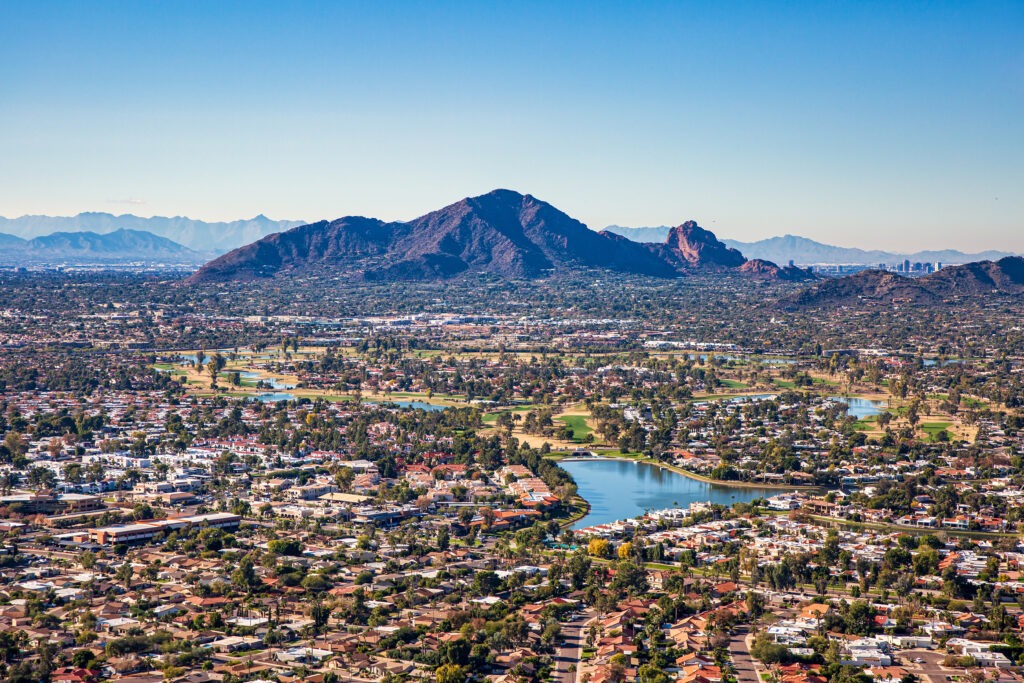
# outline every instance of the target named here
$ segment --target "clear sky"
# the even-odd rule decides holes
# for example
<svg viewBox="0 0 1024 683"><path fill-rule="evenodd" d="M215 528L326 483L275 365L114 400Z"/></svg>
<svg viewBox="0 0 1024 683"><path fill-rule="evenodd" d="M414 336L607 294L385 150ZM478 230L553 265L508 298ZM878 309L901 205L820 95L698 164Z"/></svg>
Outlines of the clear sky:
<svg viewBox="0 0 1024 683"><path fill-rule="evenodd" d="M6 0L0 3L0 216L36 213L67 215L87 210L228 220L256 215L312 220L355 214L405 220L465 197L503 187L533 194L592 226L677 224L691 217L723 237L750 240L789 232L843 245L896 249L932 247L1024 249L1024 1L1006 2L675 2L527 1L417 2L54 2Z"/></svg>

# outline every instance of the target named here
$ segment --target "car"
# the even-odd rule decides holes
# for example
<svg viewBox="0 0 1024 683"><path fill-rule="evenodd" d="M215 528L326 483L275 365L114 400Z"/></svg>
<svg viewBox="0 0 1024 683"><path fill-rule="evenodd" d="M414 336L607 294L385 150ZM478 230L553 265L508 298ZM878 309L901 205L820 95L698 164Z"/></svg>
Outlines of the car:
<svg viewBox="0 0 1024 683"><path fill-rule="evenodd" d="M915 657L913 660L914 663L918 663L919 664L924 662L924 660L923 659L919 657Z"/></svg>

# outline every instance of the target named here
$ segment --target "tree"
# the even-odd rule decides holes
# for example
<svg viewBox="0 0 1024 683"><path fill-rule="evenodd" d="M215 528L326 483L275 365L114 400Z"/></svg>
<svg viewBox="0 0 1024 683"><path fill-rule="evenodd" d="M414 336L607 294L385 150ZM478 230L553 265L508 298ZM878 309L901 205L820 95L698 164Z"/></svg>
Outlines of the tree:
<svg viewBox="0 0 1024 683"><path fill-rule="evenodd" d="M210 362L207 367L207 370L211 378L211 387L216 388L219 373L221 372L226 365L226 359L220 352L216 352L210 357Z"/></svg>
<svg viewBox="0 0 1024 683"><path fill-rule="evenodd" d="M591 556L601 558L607 557L609 553L609 544L608 540L599 538L591 538L588 544L588 552Z"/></svg>
<svg viewBox="0 0 1024 683"><path fill-rule="evenodd" d="M44 467L34 467L28 472L27 481L29 487L35 490L47 489L51 489L57 484L57 478L53 471Z"/></svg>
<svg viewBox="0 0 1024 683"><path fill-rule="evenodd" d="M330 589L332 584L322 574L314 573L306 576L301 582L301 586L308 591L316 593L322 592Z"/></svg>
<svg viewBox="0 0 1024 683"><path fill-rule="evenodd" d="M465 672L461 666L449 663L439 666L435 671L435 675L437 683L462 683L465 679Z"/></svg>
<svg viewBox="0 0 1024 683"><path fill-rule="evenodd" d="M4 444L11 455L13 460L25 456L28 450L28 446L22 434L16 431L9 431L5 437Z"/></svg>
<svg viewBox="0 0 1024 683"><path fill-rule="evenodd" d="M641 566L634 562L629 560L622 560L617 564L615 574L610 585L614 589L624 591L631 595L637 595L647 592L649 586L645 570Z"/></svg>
<svg viewBox="0 0 1024 683"><path fill-rule="evenodd" d="M585 586L592 567L592 563L588 556L580 549L571 556L566 563L566 567L569 577L571 586L573 590L580 590Z"/></svg>
<svg viewBox="0 0 1024 683"><path fill-rule="evenodd" d="M95 655L89 649L81 649L74 652L72 659L73 666L77 668L92 668L89 666L96 661Z"/></svg>
<svg viewBox="0 0 1024 683"><path fill-rule="evenodd" d="M130 562L124 561L118 568L115 573L115 578L124 586L126 590L130 588L134 570Z"/></svg>
<svg viewBox="0 0 1024 683"><path fill-rule="evenodd" d="M500 587L501 580L494 571L478 571L474 576L473 585L474 592L480 595L491 595Z"/></svg>
<svg viewBox="0 0 1024 683"><path fill-rule="evenodd" d="M83 480L84 472L83 466L79 463L70 463L65 465L62 471L65 480L72 484L78 485Z"/></svg>
<svg viewBox="0 0 1024 683"><path fill-rule="evenodd" d="M542 632L541 641L544 645L551 647L561 636L561 629L560 625L557 621L551 620L545 627Z"/></svg>
<svg viewBox="0 0 1024 683"><path fill-rule="evenodd" d="M653 664L648 663L641 666L638 671L638 678L641 683L670 683L671 680L665 672Z"/></svg>
<svg viewBox="0 0 1024 683"><path fill-rule="evenodd" d="M483 530L488 532L491 528L496 518L494 511L490 508L484 508L480 510L480 514L482 521Z"/></svg>
<svg viewBox="0 0 1024 683"><path fill-rule="evenodd" d="M311 616L314 622L314 632L318 634L322 632L324 628L327 624L330 616L330 610L324 606L321 600L317 599L314 603L311 612Z"/></svg>
<svg viewBox="0 0 1024 683"><path fill-rule="evenodd" d="M469 664L471 651L471 643L464 637L453 641L442 643L438 649L439 660L443 663L452 664L462 666Z"/></svg>
<svg viewBox="0 0 1024 683"><path fill-rule="evenodd" d="M237 568L232 572L231 579L233 584L239 588L250 594L259 582L256 574L254 564L250 557L247 555L241 559Z"/></svg>
<svg viewBox="0 0 1024 683"><path fill-rule="evenodd" d="M750 649L750 655L756 659L767 665L784 663L788 657L788 649L784 645L773 643L767 634L762 633L756 637L753 644Z"/></svg>

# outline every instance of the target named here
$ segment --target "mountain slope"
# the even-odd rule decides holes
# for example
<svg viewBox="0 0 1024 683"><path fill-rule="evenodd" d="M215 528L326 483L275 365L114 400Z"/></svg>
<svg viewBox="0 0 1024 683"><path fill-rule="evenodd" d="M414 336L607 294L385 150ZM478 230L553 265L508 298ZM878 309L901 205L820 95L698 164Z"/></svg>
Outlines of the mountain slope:
<svg viewBox="0 0 1024 683"><path fill-rule="evenodd" d="M16 265L63 262L82 263L102 262L107 263L137 261L161 261L178 264L198 264L205 260L205 256L172 241L147 232L121 229L107 234L88 232L55 233L27 240L13 236L0 234L0 244L4 249L0 254L0 263Z"/></svg>
<svg viewBox="0 0 1024 683"><path fill-rule="evenodd" d="M848 276L824 281L785 297L780 303L787 308L816 308L876 303L887 304L899 303L936 304L953 297L982 297L996 294L1024 296L1024 257L1007 257L996 261L984 261L948 267L924 277L913 279L889 272L874 270L864 271Z"/></svg>
<svg viewBox="0 0 1024 683"><path fill-rule="evenodd" d="M822 281L807 288L786 297L780 302L785 308L796 309L815 309L824 307L851 306L874 302L893 303L899 302L918 303L932 303L940 298L919 281L886 271L866 270L844 277Z"/></svg>
<svg viewBox="0 0 1024 683"><path fill-rule="evenodd" d="M22 249L26 247L28 241L13 235L0 233L0 248L7 249Z"/></svg>
<svg viewBox="0 0 1024 683"><path fill-rule="evenodd" d="M172 256L191 255L198 256L195 252L173 241L144 231L121 229L102 235L91 232L54 233L48 236L36 237L28 242L27 247L32 250L45 251L64 254L74 253L121 256L126 255Z"/></svg>
<svg viewBox="0 0 1024 683"><path fill-rule="evenodd" d="M997 261L983 261L945 268L921 279L933 291L941 295L980 295L993 293L1016 294L1024 294L1024 258L1015 256L1003 258Z"/></svg>
<svg viewBox="0 0 1024 683"><path fill-rule="evenodd" d="M69 217L59 217L32 215L15 218L0 217L0 232L28 239L49 235L55 232L91 232L99 234L107 234L122 229L145 231L168 239L200 252L222 252L242 246L268 235L302 225L304 221L276 221L260 215L251 219L228 222L208 222L181 217L158 217L144 218L129 214L119 215L97 212L88 212Z"/></svg>
<svg viewBox="0 0 1024 683"><path fill-rule="evenodd" d="M376 219L357 217L346 217L330 222L324 221L291 229L285 232L274 234L223 255L207 264L192 277L197 281L214 281L247 280L260 277L269 277L289 271L300 271L318 266L343 266L348 262L385 254L394 241L404 237L406 226L402 224L387 224Z"/></svg>
<svg viewBox="0 0 1024 683"><path fill-rule="evenodd" d="M640 246L596 233L546 202L508 190L496 190L480 197L468 198L410 222L411 244L403 246L405 260L415 260L431 255L453 257L470 269L481 269L508 277L537 277L557 268L580 267L603 268L652 275L672 276L671 269Z"/></svg>
<svg viewBox="0 0 1024 683"><path fill-rule="evenodd" d="M716 238L714 234L702 228L694 221L689 221L671 229L663 245L647 245L649 249L663 255L665 259L683 269L723 269L738 268L746 262L744 255L738 251L730 248Z"/></svg>
<svg viewBox="0 0 1024 683"><path fill-rule="evenodd" d="M728 272L761 279L788 280L815 279L809 272L759 261L743 269L748 260L692 221L673 228L664 244L640 244L608 232L597 233L544 201L509 190L496 190L484 195L465 199L405 223L384 223L374 219L350 217L304 226L269 236L210 262L187 281L193 283L241 280L290 274L332 274L376 280L443 279L466 273L485 273L505 278L536 278L574 269L598 269L658 277L675 277L696 272Z"/></svg>
<svg viewBox="0 0 1024 683"><path fill-rule="evenodd" d="M496 190L480 197L468 198L406 223L385 223L372 219L351 217L304 226L263 239L229 253L208 264L191 278L191 282L218 281L271 276L288 272L345 272L376 280L449 278L467 272L485 272L509 278L536 278L566 268L600 268L669 278L677 274L672 266L643 246L609 234L596 233L544 201L507 190Z"/></svg>

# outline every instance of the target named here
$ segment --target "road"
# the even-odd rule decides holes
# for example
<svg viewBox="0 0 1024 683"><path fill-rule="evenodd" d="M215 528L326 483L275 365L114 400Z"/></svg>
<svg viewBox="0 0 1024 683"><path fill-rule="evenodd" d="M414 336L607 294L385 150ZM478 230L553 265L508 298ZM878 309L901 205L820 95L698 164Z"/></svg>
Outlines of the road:
<svg viewBox="0 0 1024 683"><path fill-rule="evenodd" d="M562 624L562 642L554 653L555 669L553 673L553 680L557 683L575 683L582 654L582 649L590 623L597 616L593 610L588 609L583 611L580 618L575 621ZM574 665L577 671L570 672L569 667Z"/></svg>
<svg viewBox="0 0 1024 683"><path fill-rule="evenodd" d="M941 662L946 658L947 653L930 650L904 650L897 653L902 666L919 677L924 677L932 683L946 683L950 670L941 666ZM921 658L923 663L913 663L914 658Z"/></svg>
<svg viewBox="0 0 1024 683"><path fill-rule="evenodd" d="M729 643L729 648L738 683L761 683L758 673L758 666L750 655L747 640L751 638L748 627L742 626L735 629Z"/></svg>

